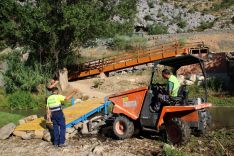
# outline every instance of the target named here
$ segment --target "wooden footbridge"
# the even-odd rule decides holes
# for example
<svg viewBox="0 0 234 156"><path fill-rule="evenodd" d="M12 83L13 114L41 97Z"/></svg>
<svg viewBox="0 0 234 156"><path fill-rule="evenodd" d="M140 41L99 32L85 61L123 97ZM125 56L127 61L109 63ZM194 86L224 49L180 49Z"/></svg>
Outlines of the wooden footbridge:
<svg viewBox="0 0 234 156"><path fill-rule="evenodd" d="M184 44L177 42L173 42L169 43L150 47L143 50L137 50L133 52L124 52L120 54L113 56L84 63L79 65L74 69L71 70L75 71L69 74L69 80L74 80L85 77L95 75L102 73L109 73L109 72L131 67L148 63L158 60L171 57L174 57L178 55L189 54L193 54L206 53L210 50L205 46L203 42L186 43Z"/></svg>

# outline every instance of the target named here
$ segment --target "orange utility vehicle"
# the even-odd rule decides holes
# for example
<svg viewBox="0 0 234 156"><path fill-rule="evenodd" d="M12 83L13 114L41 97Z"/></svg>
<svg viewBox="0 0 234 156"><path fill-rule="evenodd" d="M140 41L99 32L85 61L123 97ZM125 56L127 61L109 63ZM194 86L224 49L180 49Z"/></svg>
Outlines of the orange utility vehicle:
<svg viewBox="0 0 234 156"><path fill-rule="evenodd" d="M197 132L204 133L210 121L210 116L206 108L211 107L211 103L207 103L207 94L206 75L204 65L204 60L200 58L196 57L192 55L184 55L161 60L155 62L154 69L152 73L151 81L149 87L143 87L112 95L107 98L114 104L112 112L114 120L113 127L114 133L119 139L123 139L131 137L138 128L143 129L149 129L156 130L164 135L168 142L174 144L182 144L188 141L191 132ZM186 87L182 86L179 90L178 97L170 98L169 103L165 105L165 104L159 107L161 108L155 111L150 108L157 102L158 94L165 91L165 88L161 85L153 83L153 80L155 80L156 70L159 65L163 65L167 66L172 67L175 75L179 67L185 66L191 64L199 64L203 74L204 78L204 89L205 87L204 97L189 99L187 94Z"/></svg>

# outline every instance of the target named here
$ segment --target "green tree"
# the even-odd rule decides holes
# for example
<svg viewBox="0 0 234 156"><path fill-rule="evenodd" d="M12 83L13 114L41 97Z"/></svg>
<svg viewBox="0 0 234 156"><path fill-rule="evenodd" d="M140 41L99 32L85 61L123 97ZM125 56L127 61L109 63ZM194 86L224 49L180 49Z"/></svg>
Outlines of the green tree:
<svg viewBox="0 0 234 156"><path fill-rule="evenodd" d="M68 57L72 56L76 57L72 51L73 47L82 45L88 41L101 37L112 37L115 33L122 34L132 32L134 27L133 26L136 9L136 1L134 0L117 1L95 0L55 0L51 1L45 0L37 0L33 1L27 0L23 1L11 0L0 0L0 16L1 20L0 27L0 43L2 47L19 45L22 46L28 46L34 50L30 59L32 65L36 61L42 63L47 68L53 68L53 69L65 66L68 64L72 63L72 60L66 61ZM118 17L119 21L113 20Z"/></svg>
<svg viewBox="0 0 234 156"><path fill-rule="evenodd" d="M152 25L148 27L148 34L151 35L164 34L168 32L168 30L167 26L165 26L161 24L154 24L156 25Z"/></svg>
<svg viewBox="0 0 234 156"><path fill-rule="evenodd" d="M8 94L9 93L16 92L17 90L30 91L37 91L36 86L37 88L37 85L43 82L44 78L41 73L40 70L39 64L29 65L25 62L20 60L20 52L18 51L13 51L13 54L9 55L9 56L7 59L8 66L8 70L3 74L5 83L5 87Z"/></svg>

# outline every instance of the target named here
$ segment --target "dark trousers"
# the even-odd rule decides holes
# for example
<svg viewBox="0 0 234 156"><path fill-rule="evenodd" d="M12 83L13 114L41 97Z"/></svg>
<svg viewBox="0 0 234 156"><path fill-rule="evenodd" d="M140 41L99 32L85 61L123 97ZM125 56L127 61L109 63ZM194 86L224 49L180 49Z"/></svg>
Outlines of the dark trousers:
<svg viewBox="0 0 234 156"><path fill-rule="evenodd" d="M61 109L60 111L52 112L52 118L51 118L53 123L54 135L54 145L64 144L65 142L65 136L66 128L64 115Z"/></svg>

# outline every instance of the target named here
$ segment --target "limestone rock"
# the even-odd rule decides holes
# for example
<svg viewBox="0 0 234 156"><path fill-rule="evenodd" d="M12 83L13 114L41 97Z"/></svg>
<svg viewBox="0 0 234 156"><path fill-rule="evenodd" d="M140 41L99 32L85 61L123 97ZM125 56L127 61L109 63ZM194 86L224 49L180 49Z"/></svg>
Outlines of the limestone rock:
<svg viewBox="0 0 234 156"><path fill-rule="evenodd" d="M42 139L44 135L44 130L35 130L33 137L33 138L38 139Z"/></svg>
<svg viewBox="0 0 234 156"><path fill-rule="evenodd" d="M88 126L88 122L90 121L85 121L83 124L81 131L82 134L89 134Z"/></svg>
<svg viewBox="0 0 234 156"><path fill-rule="evenodd" d="M24 117L25 122L29 122L34 120L38 118L37 115L31 115L29 116L25 118Z"/></svg>
<svg viewBox="0 0 234 156"><path fill-rule="evenodd" d="M188 85L193 85L194 83L194 82L189 80L185 80L185 84Z"/></svg>
<svg viewBox="0 0 234 156"><path fill-rule="evenodd" d="M102 72L102 73L99 74L99 76L102 80L103 79L107 78L107 75L106 74Z"/></svg>
<svg viewBox="0 0 234 156"><path fill-rule="evenodd" d="M26 133L20 137L24 140L28 140L32 139L32 133Z"/></svg>
<svg viewBox="0 0 234 156"><path fill-rule="evenodd" d="M203 81L205 79L204 76L201 76L197 75L197 80L199 81Z"/></svg>
<svg viewBox="0 0 234 156"><path fill-rule="evenodd" d="M82 128L83 124L84 123L79 122L81 123L79 123L75 125L74 126L74 127L76 130L80 128Z"/></svg>
<svg viewBox="0 0 234 156"><path fill-rule="evenodd" d="M24 131L19 131L15 130L13 133L14 136L21 137L24 135L26 135L26 132Z"/></svg>
<svg viewBox="0 0 234 156"><path fill-rule="evenodd" d="M77 130L74 131L74 132L70 134L70 138L72 138L77 134Z"/></svg>
<svg viewBox="0 0 234 156"><path fill-rule="evenodd" d="M69 133L73 133L75 130L75 128L73 127L69 128L66 128L66 132Z"/></svg>
<svg viewBox="0 0 234 156"><path fill-rule="evenodd" d="M82 102L82 99L75 99L75 103L79 103Z"/></svg>
<svg viewBox="0 0 234 156"><path fill-rule="evenodd" d="M20 125L26 123L24 119L22 119L18 121Z"/></svg>
<svg viewBox="0 0 234 156"><path fill-rule="evenodd" d="M66 132L65 137L67 141L70 137L70 134L68 133L67 134Z"/></svg>
<svg viewBox="0 0 234 156"><path fill-rule="evenodd" d="M4 126L0 129L0 140L2 140L6 139L11 135L14 130L16 126L14 123L10 123Z"/></svg>
<svg viewBox="0 0 234 156"><path fill-rule="evenodd" d="M99 145L99 146L94 147L92 151L94 153L92 154L99 155L103 155L104 149L103 147Z"/></svg>
<svg viewBox="0 0 234 156"><path fill-rule="evenodd" d="M189 80L195 82L196 80L196 74L191 74Z"/></svg>
<svg viewBox="0 0 234 156"><path fill-rule="evenodd" d="M44 131L43 140L50 142L51 140L51 135L49 131Z"/></svg>

